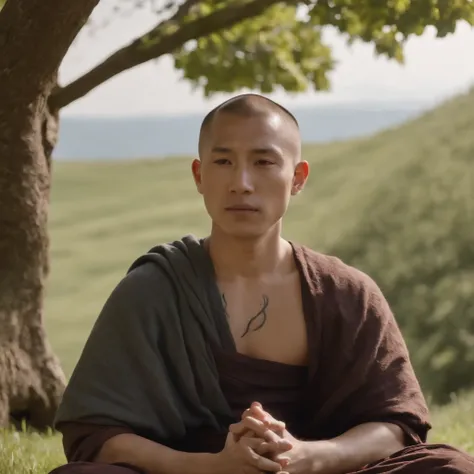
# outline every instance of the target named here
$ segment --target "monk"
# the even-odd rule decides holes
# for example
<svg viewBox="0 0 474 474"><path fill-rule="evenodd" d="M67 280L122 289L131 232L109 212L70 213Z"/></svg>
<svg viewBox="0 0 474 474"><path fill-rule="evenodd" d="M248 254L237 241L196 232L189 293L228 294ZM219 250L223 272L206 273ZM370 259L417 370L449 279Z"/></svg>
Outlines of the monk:
<svg viewBox="0 0 474 474"><path fill-rule="evenodd" d="M136 259L110 296L97 319L70 380L55 420L61 434L68 463L54 470L53 474L255 474L259 473L318 474L474 474L474 458L452 446L428 444L427 435L431 427L428 410L397 322L377 284L367 275L334 256L325 255L282 237L282 221L291 198L302 191L309 176L309 164L302 159L299 126L293 115L277 103L256 94L242 94L220 105L205 116L199 138L199 159L192 161L192 174L211 220L211 233L203 239L188 235L170 243L158 245Z"/></svg>

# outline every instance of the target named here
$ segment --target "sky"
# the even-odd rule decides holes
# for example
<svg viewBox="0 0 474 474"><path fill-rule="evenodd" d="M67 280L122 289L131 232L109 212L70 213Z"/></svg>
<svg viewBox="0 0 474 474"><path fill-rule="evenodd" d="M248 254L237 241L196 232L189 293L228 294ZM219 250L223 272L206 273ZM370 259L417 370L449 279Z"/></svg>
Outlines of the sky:
<svg viewBox="0 0 474 474"><path fill-rule="evenodd" d="M422 36L411 39L406 45L404 66L374 55L372 45L358 44L349 47L341 36L330 30L326 32L327 42L331 45L337 64L330 76L333 89L328 93L310 91L293 96L284 92L275 93L270 96L289 107L379 100L401 103L423 102L432 105L467 89L474 84L474 62L471 57L474 46L474 28L461 23L455 34L438 40L430 29ZM63 110L64 115L106 117L183 114L207 111L231 95L221 94L207 100L200 90L194 90L174 69L171 59L167 56L134 68L118 75ZM113 52L154 26L157 18L146 10L139 10L127 18L115 18L110 24L95 31L87 27L81 31L65 57L60 70L60 81L64 84L82 75ZM92 24L99 24L109 17L113 0L102 0L91 16Z"/></svg>

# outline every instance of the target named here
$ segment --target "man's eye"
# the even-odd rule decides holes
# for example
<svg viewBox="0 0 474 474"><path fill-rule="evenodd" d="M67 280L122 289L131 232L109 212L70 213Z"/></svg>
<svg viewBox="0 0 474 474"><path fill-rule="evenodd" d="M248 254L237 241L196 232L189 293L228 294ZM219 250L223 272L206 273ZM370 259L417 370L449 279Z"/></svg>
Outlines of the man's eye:
<svg viewBox="0 0 474 474"><path fill-rule="evenodd" d="M261 166L266 166L274 164L273 162L269 160L262 159L257 161L257 164Z"/></svg>
<svg viewBox="0 0 474 474"><path fill-rule="evenodd" d="M225 158L222 158L214 160L214 163L216 164L223 165L228 164L231 162L227 159Z"/></svg>

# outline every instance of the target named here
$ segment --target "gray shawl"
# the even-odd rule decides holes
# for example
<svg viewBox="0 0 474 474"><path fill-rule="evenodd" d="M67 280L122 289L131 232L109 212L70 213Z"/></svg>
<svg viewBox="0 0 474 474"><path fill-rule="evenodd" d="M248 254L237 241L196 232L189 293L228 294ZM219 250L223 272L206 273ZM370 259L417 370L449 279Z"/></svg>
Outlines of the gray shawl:
<svg viewBox="0 0 474 474"><path fill-rule="evenodd" d="M212 351L212 347L233 351L235 347L215 280L212 263L200 240L188 234L181 240L155 247L135 261L124 278L116 287L106 302L93 328L80 358L68 384L56 416L56 425L69 421L80 421L130 427L138 434L157 440L179 438L185 435L187 430L204 424L220 431L227 431L228 424L233 421L232 413L221 391Z"/></svg>

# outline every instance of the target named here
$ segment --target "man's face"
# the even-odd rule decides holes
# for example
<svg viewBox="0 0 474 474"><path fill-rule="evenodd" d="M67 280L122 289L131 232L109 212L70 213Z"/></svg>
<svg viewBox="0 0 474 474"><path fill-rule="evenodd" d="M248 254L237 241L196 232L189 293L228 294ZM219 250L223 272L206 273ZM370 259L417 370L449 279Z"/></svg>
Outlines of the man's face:
<svg viewBox="0 0 474 474"><path fill-rule="evenodd" d="M265 233L280 221L286 210L291 196L301 189L308 175L308 166L306 162L299 162L300 152L299 135L296 126L275 113L252 117L245 117L228 113L219 113L205 132L200 152L202 159L193 161L193 174L199 191L203 196L206 208L214 224L227 234L242 237L257 237Z"/></svg>

